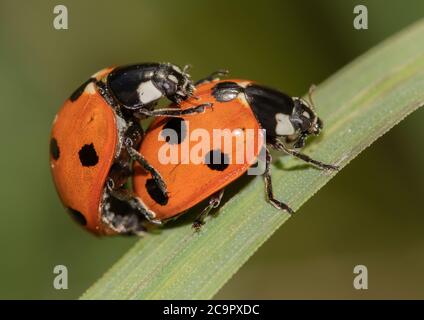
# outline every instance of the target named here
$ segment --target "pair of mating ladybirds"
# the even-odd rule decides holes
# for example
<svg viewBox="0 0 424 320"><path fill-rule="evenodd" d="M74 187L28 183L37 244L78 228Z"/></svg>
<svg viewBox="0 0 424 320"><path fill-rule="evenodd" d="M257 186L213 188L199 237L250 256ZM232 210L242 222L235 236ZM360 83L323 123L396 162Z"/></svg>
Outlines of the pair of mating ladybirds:
<svg viewBox="0 0 424 320"><path fill-rule="evenodd" d="M158 158L159 149L165 144L172 143L175 149L189 135L187 122L189 118L190 131L200 128L208 130L219 129L241 130L254 129L257 134L265 132L266 137L254 141L265 141L266 145L294 156L321 169L338 169L334 166L322 163L298 152L309 135L317 135L323 126L316 114L312 103L245 80L218 80L222 72L217 72L193 84L186 70L168 63L146 63L105 69L95 74L80 86L68 99L55 117L50 140L50 163L54 181L61 200L75 220L92 232L99 235L120 234L142 234L150 224L159 224L184 212L198 203L209 198L208 204L195 221L194 226L199 227L211 209L218 206L223 194L223 188L248 170L252 162L228 164L228 155L217 149L209 150L204 160L217 159L221 161L206 161L201 164L162 164ZM270 203L280 209L293 212L288 206L274 198L270 173L271 156L266 146L259 142L254 142L254 157L258 157L261 149L265 147L266 157L265 180L266 194ZM177 142L158 138L165 129L174 129L178 134ZM139 121L147 117L156 117L145 135ZM155 109L158 100L165 97L173 103L169 108ZM126 182L132 176L133 191L128 190Z"/></svg>

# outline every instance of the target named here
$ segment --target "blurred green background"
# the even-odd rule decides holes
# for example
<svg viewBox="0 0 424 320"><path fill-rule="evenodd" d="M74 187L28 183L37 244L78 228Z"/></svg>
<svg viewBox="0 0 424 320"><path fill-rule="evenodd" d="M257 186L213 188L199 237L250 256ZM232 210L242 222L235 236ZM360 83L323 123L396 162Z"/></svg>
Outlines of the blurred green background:
<svg viewBox="0 0 424 320"><path fill-rule="evenodd" d="M126 1L22 1L0 0L0 72L2 171L0 213L0 298L51 299L75 299L112 265L137 239L133 238L97 239L76 226L64 212L51 181L48 160L48 139L52 119L66 97L90 75L105 66L150 61L168 61L182 65L192 63L192 77L196 79L220 68L229 68L232 76L253 79L295 95L303 94L311 83L319 83L350 61L374 45L422 17L424 12L424 1L393 1L381 0L367 1L336 0L314 1ZM422 200L424 183L423 152L424 110L419 110L364 152L300 209L298 215L283 226L218 293L218 298L424 298L424 220ZM353 266L365 263L369 272L369 288L366 292L353 290ZM69 268L69 290L53 289L53 267L60 263ZM353 29L353 7L362 3L368 7L369 29L361 31ZM53 29L53 7L58 4L66 5L69 12L69 30Z"/></svg>

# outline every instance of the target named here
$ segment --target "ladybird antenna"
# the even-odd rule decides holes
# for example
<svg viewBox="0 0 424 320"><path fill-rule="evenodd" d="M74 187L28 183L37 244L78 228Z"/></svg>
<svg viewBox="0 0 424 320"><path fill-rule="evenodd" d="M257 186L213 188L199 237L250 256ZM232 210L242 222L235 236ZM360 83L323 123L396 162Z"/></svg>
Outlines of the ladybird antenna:
<svg viewBox="0 0 424 320"><path fill-rule="evenodd" d="M183 73L187 73L188 70L192 68L192 65L190 64L186 64L183 69L182 71Z"/></svg>
<svg viewBox="0 0 424 320"><path fill-rule="evenodd" d="M309 89L308 94L308 99L311 106L311 108L315 113L316 109L315 104L314 105L313 95L316 89L316 85L314 84L312 84Z"/></svg>
<svg viewBox="0 0 424 320"><path fill-rule="evenodd" d="M316 110L315 104L313 99L313 95L316 89L316 85L314 84L312 84L309 89L308 94L308 99L310 103L311 109L315 116L314 120L313 125L316 129L315 129L317 133L316 133L317 135L321 126L322 128L322 123L320 119L319 119L317 115Z"/></svg>

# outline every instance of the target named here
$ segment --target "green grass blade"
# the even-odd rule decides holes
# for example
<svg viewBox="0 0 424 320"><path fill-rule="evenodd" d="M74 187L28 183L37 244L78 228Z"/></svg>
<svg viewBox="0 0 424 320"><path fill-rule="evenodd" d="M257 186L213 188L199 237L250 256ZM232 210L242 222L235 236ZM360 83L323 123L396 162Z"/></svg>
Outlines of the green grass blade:
<svg viewBox="0 0 424 320"><path fill-rule="evenodd" d="M81 297L85 299L210 299L265 241L288 219L288 215L275 209L265 201L262 177L256 177L238 193L229 199L219 211L219 217L209 219L200 233L194 234L187 219L181 218L187 223L180 223L141 240ZM327 162L339 163L343 167L368 146L405 117L424 103L424 20L389 39L350 64L319 86L314 97L318 112L325 124L322 137L310 142L304 152L315 158ZM326 183L334 176L312 168L284 170L301 164L298 160L283 156L273 168L273 182L276 195L297 209Z"/></svg>

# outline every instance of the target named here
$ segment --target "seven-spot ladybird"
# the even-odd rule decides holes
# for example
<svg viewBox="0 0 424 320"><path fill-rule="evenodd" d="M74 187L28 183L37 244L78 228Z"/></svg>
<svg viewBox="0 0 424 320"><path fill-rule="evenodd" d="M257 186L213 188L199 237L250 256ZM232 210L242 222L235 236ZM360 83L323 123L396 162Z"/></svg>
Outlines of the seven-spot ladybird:
<svg viewBox="0 0 424 320"><path fill-rule="evenodd" d="M226 153L220 148L214 148L212 144L208 145L210 149L203 153L204 161L200 163L187 162L186 156L193 156L193 150L197 145L196 137L192 136L197 129L205 130L213 137L213 129L229 129L234 136L250 129L260 135L265 132L264 143L257 139L251 139L252 157L257 158L264 146L266 168L263 173L268 201L275 207L293 213L292 209L284 203L275 198L272 189L270 168L271 156L266 146L283 151L321 169L336 170L337 166L319 162L295 150L304 146L306 138L310 135L318 135L323 124L316 114L311 98L311 103L297 97L291 97L283 93L246 80L218 80L212 76L200 82L196 89L197 103L212 103L213 107L194 117L164 118L156 118L150 126L140 146L140 153L144 154L148 162L159 171L167 184L169 193L165 196L160 191L149 173L136 163L133 178L134 193L142 200L143 204L154 216L155 220L163 222L180 214L209 197L209 203L196 219L193 226L197 229L204 223L204 219L212 208L217 208L223 195L223 188L246 172L253 163L246 158L242 163L233 161L237 156L235 149L239 146L247 143L246 137L232 145L233 149ZM182 155L176 163L164 163L164 151ZM189 99L180 104L182 109L189 108L193 101ZM177 138L170 141L169 128L177 132Z"/></svg>
<svg viewBox="0 0 424 320"><path fill-rule="evenodd" d="M139 120L148 116L179 116L203 112L208 105L196 103L195 107L180 109L153 109L159 99L165 97L177 104L191 96L194 87L187 72L169 63L146 63L135 65L103 69L82 84L68 99L55 117L50 139L50 164L55 185L62 201L76 221L94 233L99 234L125 233L138 234L144 230L143 223L146 218L151 220L154 215L130 192L123 187L131 173L130 161L134 160L150 173L154 180L158 189L166 196L167 192L165 183L160 175L137 150L143 134Z"/></svg>

